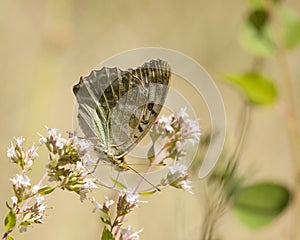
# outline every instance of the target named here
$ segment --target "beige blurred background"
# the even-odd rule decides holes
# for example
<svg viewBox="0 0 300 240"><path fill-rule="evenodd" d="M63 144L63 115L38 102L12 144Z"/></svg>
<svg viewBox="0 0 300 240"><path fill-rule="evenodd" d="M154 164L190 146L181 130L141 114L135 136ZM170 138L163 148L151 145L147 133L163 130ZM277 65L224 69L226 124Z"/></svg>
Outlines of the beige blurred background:
<svg viewBox="0 0 300 240"><path fill-rule="evenodd" d="M167 0L163 1L105 0L84 1L74 0L26 0L1 0L0 5L0 101L0 179L1 183L0 204L0 219L4 219L7 212L5 201L10 201L12 190L9 180L16 172L16 168L7 162L6 151L13 137L21 135L25 137L27 147L38 140L37 132L45 133L45 125L66 131L72 129L72 115L74 100L71 87L78 81L80 76L88 74L91 69L107 58L122 51L134 48L153 46L177 50L195 59L214 77L224 99L228 121L228 144L235 144L241 104L241 98L238 93L221 81L221 74L225 72L233 72L250 69L251 57L238 45L237 36L241 22L247 11L247 1L236 0L190 1ZM150 202L143 205L130 216L128 222L136 230L144 228L141 239L199 239L202 218L199 198L200 190L195 188L195 195L169 189L146 199ZM255 170L255 179L271 179L290 184L291 167L289 160L289 146L278 103L274 108L258 108L252 112L250 130L243 153L241 172L246 172L250 168ZM100 239L99 215L92 213L92 206L87 202L81 203L76 195L68 192L56 191L48 200L48 216L44 219L45 224L31 228L24 234L14 233L15 239L73 239ZM252 231L245 228L228 213L219 221L217 232L221 239L265 239L285 239L291 223L290 210L275 220L273 224L260 231ZM299 100L300 84L295 82L300 78L299 64L300 52L298 49L289 55L296 93ZM280 76L275 60L271 58L265 66L265 72L277 80ZM33 180L38 180L47 161L42 153L36 165L38 169L33 172ZM291 0L286 3L300 13L300 1ZM0 232L4 232L3 224L0 224ZM99 190L99 198L104 194Z"/></svg>

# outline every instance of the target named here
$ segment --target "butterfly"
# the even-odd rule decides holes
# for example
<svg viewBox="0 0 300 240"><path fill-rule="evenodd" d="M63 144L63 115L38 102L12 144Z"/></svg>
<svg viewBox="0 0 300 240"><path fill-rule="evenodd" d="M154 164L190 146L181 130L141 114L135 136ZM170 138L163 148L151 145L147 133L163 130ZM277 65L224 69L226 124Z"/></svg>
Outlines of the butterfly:
<svg viewBox="0 0 300 240"><path fill-rule="evenodd" d="M73 90L78 104L78 108L77 117L80 129L83 133L85 138L95 141L94 148L97 153L99 159L104 162L114 165L118 171L125 171L131 169L126 162L124 157L138 144L151 128L158 116L164 104L167 95L171 71L169 64L165 60L155 59L145 63L135 69L130 68L125 70L115 67L104 67L99 70L92 70L88 76L81 77L79 83L73 86Z"/></svg>

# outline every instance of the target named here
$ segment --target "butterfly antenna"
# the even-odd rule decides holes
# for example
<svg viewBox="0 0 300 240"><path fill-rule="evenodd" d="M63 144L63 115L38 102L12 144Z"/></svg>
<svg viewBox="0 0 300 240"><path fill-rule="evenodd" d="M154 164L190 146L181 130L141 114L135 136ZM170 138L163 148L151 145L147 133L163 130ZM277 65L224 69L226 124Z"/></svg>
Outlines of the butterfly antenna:
<svg viewBox="0 0 300 240"><path fill-rule="evenodd" d="M158 191L160 192L161 191L158 187L154 185L141 174L139 172L133 168L127 165L127 167L138 175L146 182L149 184Z"/></svg>

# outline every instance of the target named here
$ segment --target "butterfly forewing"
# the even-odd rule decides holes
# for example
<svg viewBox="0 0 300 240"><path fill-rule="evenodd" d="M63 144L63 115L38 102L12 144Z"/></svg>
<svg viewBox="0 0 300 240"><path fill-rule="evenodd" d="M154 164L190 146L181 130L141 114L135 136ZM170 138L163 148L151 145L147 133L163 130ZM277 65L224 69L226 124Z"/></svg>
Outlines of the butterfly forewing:
<svg viewBox="0 0 300 240"><path fill-rule="evenodd" d="M152 60L135 69L122 70L118 68L110 68L104 67L99 70L93 70L88 76L81 78L79 83L73 87L73 90L78 102L78 114L77 116L80 128L86 137L97 141L96 145L106 154L115 158L121 158L137 144L149 130L155 121L163 106L167 94L170 75L171 73L168 63L162 60Z"/></svg>

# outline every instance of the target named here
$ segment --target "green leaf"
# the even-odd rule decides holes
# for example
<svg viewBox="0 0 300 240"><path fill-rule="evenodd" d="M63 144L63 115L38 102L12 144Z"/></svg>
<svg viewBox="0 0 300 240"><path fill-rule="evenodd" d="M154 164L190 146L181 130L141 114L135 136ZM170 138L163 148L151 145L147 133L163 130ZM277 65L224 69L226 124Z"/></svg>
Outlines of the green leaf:
<svg viewBox="0 0 300 240"><path fill-rule="evenodd" d="M7 231L10 231L15 227L16 223L16 214L14 210L15 209L10 209L9 213L8 214L5 219L5 227Z"/></svg>
<svg viewBox="0 0 300 240"><path fill-rule="evenodd" d="M274 54L276 50L276 46L275 46L268 21L268 15L262 10L257 10L250 12L246 22L242 26L240 31L239 38L240 43L246 50L252 54L259 56L269 56Z"/></svg>
<svg viewBox="0 0 300 240"><path fill-rule="evenodd" d="M288 190L283 186L277 184L265 182L266 183L259 183L249 186L243 188L236 192L234 196L234 204L233 209L234 213L241 222L245 225L250 228L256 229L261 228L268 224L284 210L288 206L291 196Z"/></svg>
<svg viewBox="0 0 300 240"><path fill-rule="evenodd" d="M300 19L299 14L295 11L291 9L286 7L283 7L279 10L281 10L282 21L283 33L284 43L286 48L291 49L292 49L298 46L300 42Z"/></svg>
<svg viewBox="0 0 300 240"><path fill-rule="evenodd" d="M113 235L105 226L102 233L102 235L101 240L115 240L114 236Z"/></svg>
<svg viewBox="0 0 300 240"><path fill-rule="evenodd" d="M41 188L38 190L38 192L39 194L44 195L50 194L52 192L56 189L56 186L46 186Z"/></svg>
<svg viewBox="0 0 300 240"><path fill-rule="evenodd" d="M268 105L273 104L276 99L277 95L277 90L275 85L266 77L256 72L245 72L247 73L237 74L226 74L225 76L228 81L234 85L240 88L243 93L248 100L250 102L257 105Z"/></svg>
<svg viewBox="0 0 300 240"><path fill-rule="evenodd" d="M14 238L10 236L8 236L7 235L6 240L14 240Z"/></svg>

